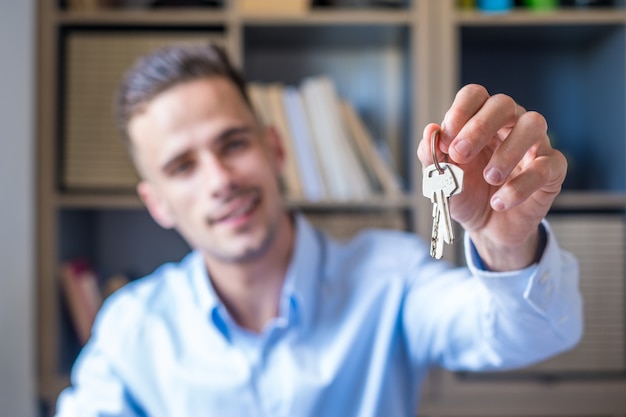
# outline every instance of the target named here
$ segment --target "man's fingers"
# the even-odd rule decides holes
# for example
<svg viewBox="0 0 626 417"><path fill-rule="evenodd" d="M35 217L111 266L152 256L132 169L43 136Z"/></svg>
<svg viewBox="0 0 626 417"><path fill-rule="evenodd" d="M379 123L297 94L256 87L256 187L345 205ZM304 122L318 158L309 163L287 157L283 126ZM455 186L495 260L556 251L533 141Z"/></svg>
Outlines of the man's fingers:
<svg viewBox="0 0 626 417"><path fill-rule="evenodd" d="M448 154L448 147L467 122L474 116L489 98L489 93L483 86L475 84L470 84L465 86L458 91L450 108L446 113L442 124L441 149Z"/></svg>
<svg viewBox="0 0 626 417"><path fill-rule="evenodd" d="M504 128L513 127L518 116L517 111L517 105L513 99L508 96L501 94L497 94L488 98L483 105L464 125L453 140L448 149L450 157L455 161L462 163L467 163L477 155L489 142L500 131ZM446 120L446 131L448 125Z"/></svg>
<svg viewBox="0 0 626 417"><path fill-rule="evenodd" d="M536 199L537 203L548 208L551 203L560 190L565 174L567 167L565 159L561 153L557 151L553 151L550 155L544 156L539 156L531 161L521 172L513 177L503 185L500 188L492 197L490 202L493 209L498 211L502 211L510 209L524 202L532 197Z"/></svg>
<svg viewBox="0 0 626 417"><path fill-rule="evenodd" d="M502 184L529 151L532 152L532 147L543 141L547 141L547 124L544 117L536 112L527 112L520 116L515 126L510 132L506 138L496 149L492 157L484 171L484 177L487 182L492 185L498 185Z"/></svg>

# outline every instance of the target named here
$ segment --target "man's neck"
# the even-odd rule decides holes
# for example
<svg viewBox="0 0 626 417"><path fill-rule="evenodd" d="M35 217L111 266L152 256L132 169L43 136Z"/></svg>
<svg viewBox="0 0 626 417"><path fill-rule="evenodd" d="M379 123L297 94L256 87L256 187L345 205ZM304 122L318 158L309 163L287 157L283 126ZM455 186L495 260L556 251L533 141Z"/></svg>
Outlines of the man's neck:
<svg viewBox="0 0 626 417"><path fill-rule="evenodd" d="M227 263L207 258L206 262L214 289L237 324L246 329L259 333L263 330L264 326L279 314L280 297L287 270L293 251L295 243L295 225L288 213L282 219L277 233L266 253L258 259L244 263Z"/></svg>

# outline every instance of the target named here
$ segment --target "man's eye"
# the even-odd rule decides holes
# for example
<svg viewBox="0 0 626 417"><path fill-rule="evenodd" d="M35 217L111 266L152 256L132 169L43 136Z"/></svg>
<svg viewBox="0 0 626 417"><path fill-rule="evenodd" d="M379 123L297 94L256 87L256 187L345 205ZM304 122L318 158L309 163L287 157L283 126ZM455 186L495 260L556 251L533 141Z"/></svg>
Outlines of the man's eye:
<svg viewBox="0 0 626 417"><path fill-rule="evenodd" d="M190 161L181 161L181 162L172 167L171 171L170 171L172 175L180 175L190 172L193 167L193 163Z"/></svg>
<svg viewBox="0 0 626 417"><path fill-rule="evenodd" d="M247 141L244 139L234 139L229 141L224 145L223 150L225 152L230 153L228 152L233 152L244 149L247 145Z"/></svg>

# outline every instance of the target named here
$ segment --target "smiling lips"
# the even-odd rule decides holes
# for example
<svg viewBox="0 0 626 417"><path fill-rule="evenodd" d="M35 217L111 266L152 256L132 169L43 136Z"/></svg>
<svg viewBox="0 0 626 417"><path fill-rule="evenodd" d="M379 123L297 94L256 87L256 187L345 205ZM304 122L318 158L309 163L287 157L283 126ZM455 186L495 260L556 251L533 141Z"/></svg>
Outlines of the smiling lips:
<svg viewBox="0 0 626 417"><path fill-rule="evenodd" d="M220 215L210 218L209 223L211 226L221 224L227 224L235 226L239 226L248 221L251 215L259 204L261 197L258 190L243 191L237 195L233 196L227 200L226 206Z"/></svg>

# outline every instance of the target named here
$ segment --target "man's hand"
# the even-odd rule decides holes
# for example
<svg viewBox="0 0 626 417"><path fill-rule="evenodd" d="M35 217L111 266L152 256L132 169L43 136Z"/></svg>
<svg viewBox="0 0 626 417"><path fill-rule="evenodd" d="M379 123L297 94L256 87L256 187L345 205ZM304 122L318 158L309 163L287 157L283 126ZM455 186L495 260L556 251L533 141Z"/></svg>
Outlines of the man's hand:
<svg viewBox="0 0 626 417"><path fill-rule="evenodd" d="M425 168L433 163L430 146L432 133L440 128L441 132L436 152L439 162L448 161L464 169L464 192L450 198L451 215L469 234L486 266L494 270L511 270L526 267L534 261L541 244L538 225L545 216L558 193L565 178L567 167L566 159L561 153L551 147L547 133L546 121L539 113L525 110L511 98L502 94L491 95L480 85L467 85L459 91L441 126L430 124L426 127L417 151L418 157Z"/></svg>

